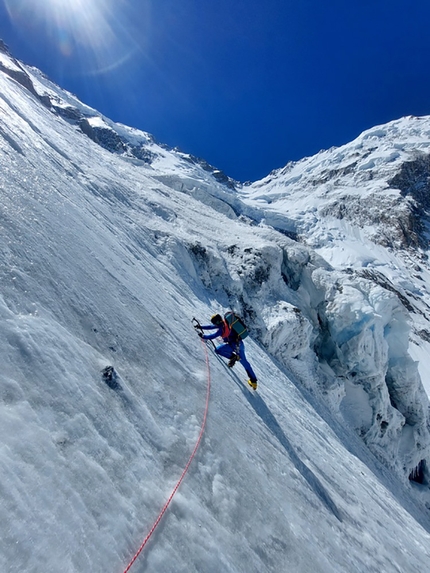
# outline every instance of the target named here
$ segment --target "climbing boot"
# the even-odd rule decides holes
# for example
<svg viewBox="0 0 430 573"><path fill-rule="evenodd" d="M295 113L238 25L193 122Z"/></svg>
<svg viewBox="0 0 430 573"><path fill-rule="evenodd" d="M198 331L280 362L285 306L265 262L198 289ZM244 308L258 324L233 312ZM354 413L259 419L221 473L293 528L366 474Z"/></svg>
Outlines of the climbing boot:
<svg viewBox="0 0 430 573"><path fill-rule="evenodd" d="M248 380L248 384L254 389L252 390L257 390L257 379L253 378L251 378Z"/></svg>

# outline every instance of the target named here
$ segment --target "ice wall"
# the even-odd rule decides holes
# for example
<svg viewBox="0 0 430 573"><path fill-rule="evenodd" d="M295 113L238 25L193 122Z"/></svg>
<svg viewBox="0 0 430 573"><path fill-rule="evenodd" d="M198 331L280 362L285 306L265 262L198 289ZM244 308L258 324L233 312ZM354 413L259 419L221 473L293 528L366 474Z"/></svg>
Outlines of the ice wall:
<svg viewBox="0 0 430 573"><path fill-rule="evenodd" d="M427 467L430 458L429 403L422 385L417 366L408 353L410 324L408 311L395 293L353 272L334 271L312 251L287 239L278 237L270 243L241 250L235 244L225 248L190 246L190 252L196 266L197 273L223 304L232 306L241 312L250 325L255 337L307 387L319 390L328 404L353 427L376 456L405 480L416 474L418 468Z"/></svg>

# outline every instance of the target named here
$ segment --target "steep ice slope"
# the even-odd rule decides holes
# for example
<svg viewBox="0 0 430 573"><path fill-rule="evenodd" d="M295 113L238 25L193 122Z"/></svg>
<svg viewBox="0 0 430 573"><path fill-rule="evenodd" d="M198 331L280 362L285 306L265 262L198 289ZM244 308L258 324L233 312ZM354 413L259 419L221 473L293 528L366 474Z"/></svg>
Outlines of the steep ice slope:
<svg viewBox="0 0 430 573"><path fill-rule="evenodd" d="M326 290L326 300L321 305L319 317L329 335L322 338L328 350L320 347L319 356L327 361L343 378L340 408L375 451L381 444L379 438L389 430L385 410L387 392L399 423L416 427L415 412L429 407L417 391L413 363L395 364L404 353L405 337L400 347L387 340L391 357L378 369L382 376L374 377L380 357L377 353L379 337L374 335L375 324L373 318L382 314L359 285L363 278L395 295L410 325L410 354L417 362L423 384L430 396L430 380L428 368L430 361L430 278L428 258L428 226L430 185L430 118L407 117L367 131L348 145L328 150L274 172L264 179L242 189L239 195L254 212L260 208L260 219L299 239L318 253L335 269L348 276L358 302L343 303L343 294L330 295ZM362 348L372 358L368 364L360 364L357 372L356 358ZM368 328L358 328L359 316L369 322ZM390 370L390 363L399 375L394 383ZM366 404L361 412L356 406L364 397ZM373 309L367 314L365 307Z"/></svg>
<svg viewBox="0 0 430 573"><path fill-rule="evenodd" d="M197 437L204 405L206 374L201 345L190 326L193 314L202 319L232 302L243 306L257 335L282 357L295 343L295 373L270 357L256 341L247 343L248 354L261 380L257 397L243 387L240 366L232 374L212 355L211 362L213 389L206 435L191 471L147 551L134 568L151 572L233 571L360 572L425 570L430 558L428 547L430 520L409 489L375 460L356 435L325 409L313 381L321 372L308 342L313 338L311 323L316 304L332 272L316 255L266 226L256 226L223 205L231 190L218 182L210 172L151 142L154 163L110 152L86 136L73 119L66 120L15 79L0 73L1 285L0 407L2 486L0 560L2 571L50 572L121 571L148 530L180 474ZM114 362L122 389L114 391L101 380L100 368ZM396 308L396 301L380 289L379 296Z"/></svg>

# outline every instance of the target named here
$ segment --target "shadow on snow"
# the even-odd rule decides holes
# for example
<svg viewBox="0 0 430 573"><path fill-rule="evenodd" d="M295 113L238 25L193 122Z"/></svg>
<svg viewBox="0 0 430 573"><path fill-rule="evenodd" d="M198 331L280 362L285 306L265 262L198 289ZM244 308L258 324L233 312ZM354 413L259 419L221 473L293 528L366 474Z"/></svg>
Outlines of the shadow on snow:
<svg viewBox="0 0 430 573"><path fill-rule="evenodd" d="M305 463L301 460L275 417L261 396L245 387L243 383L235 372L228 368L224 361L216 355L219 360L228 370L232 378L235 382L248 402L269 430L277 439L287 453L292 463L306 481L312 490L331 513L341 522L343 521L341 512L319 479Z"/></svg>

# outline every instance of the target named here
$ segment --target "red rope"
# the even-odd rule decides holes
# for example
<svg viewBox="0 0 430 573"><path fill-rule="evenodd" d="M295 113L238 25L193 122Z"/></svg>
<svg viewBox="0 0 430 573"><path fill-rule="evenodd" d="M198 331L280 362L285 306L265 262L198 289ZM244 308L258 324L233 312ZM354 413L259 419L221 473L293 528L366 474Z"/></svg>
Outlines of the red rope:
<svg viewBox="0 0 430 573"><path fill-rule="evenodd" d="M124 571L126 573L130 570L132 566L137 559L157 527L170 504L173 498L181 484L185 476L198 449L204 433L207 418L209 403L211 381L210 372L208 351L205 343L202 341L205 351L205 356L207 371L207 381L206 404L202 423L199 435L195 446L183 471L181 476L176 484L169 497L159 514L155 522L136 553Z"/></svg>

